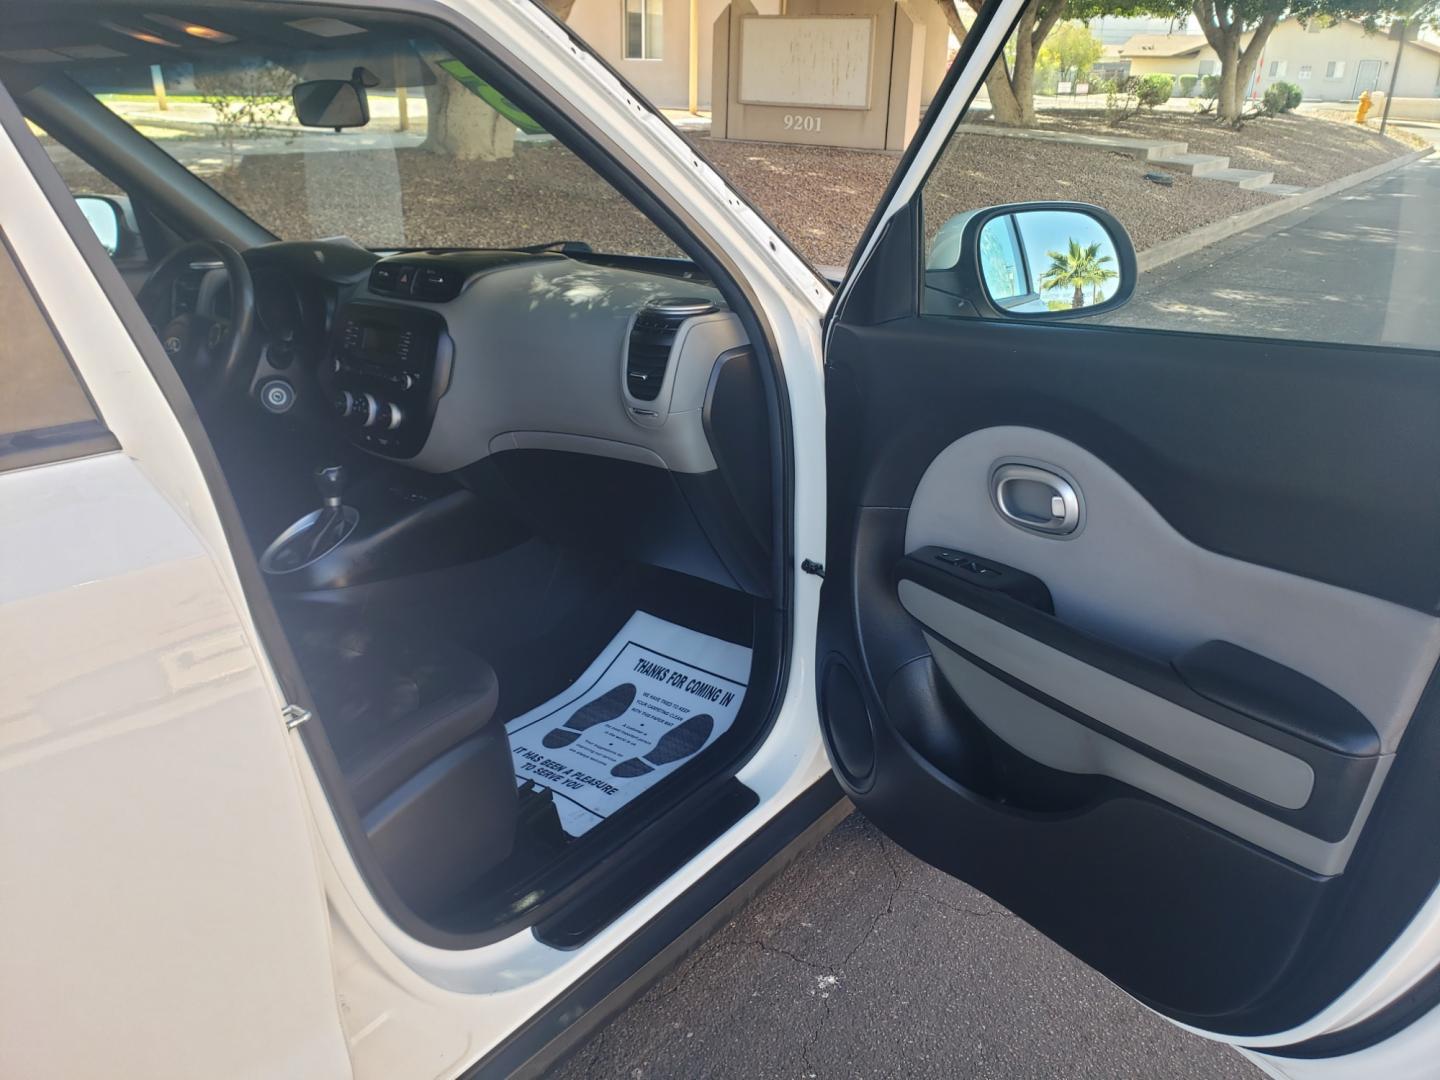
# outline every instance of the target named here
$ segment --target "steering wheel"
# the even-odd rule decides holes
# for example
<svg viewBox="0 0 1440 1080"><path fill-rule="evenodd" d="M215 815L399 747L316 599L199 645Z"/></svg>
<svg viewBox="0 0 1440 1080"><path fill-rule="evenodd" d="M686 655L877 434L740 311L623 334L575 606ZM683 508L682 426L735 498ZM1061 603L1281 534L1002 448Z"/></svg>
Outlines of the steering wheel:
<svg viewBox="0 0 1440 1080"><path fill-rule="evenodd" d="M237 388L243 389L256 358L255 290L250 272L239 251L221 241L204 239L189 242L167 254L152 270L136 298L197 405L216 405ZM193 311L175 311L174 285L198 261L220 263L226 274L229 299L228 318L202 309L198 300Z"/></svg>

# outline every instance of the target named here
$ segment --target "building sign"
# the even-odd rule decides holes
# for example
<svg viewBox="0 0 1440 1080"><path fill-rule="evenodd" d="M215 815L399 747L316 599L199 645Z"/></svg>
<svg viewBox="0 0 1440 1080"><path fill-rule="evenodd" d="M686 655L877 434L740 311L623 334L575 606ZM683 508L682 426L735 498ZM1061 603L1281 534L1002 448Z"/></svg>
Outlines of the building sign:
<svg viewBox="0 0 1440 1080"><path fill-rule="evenodd" d="M741 40L739 102L751 105L864 109L870 108L875 19L870 15L769 17L746 15L741 20Z"/></svg>

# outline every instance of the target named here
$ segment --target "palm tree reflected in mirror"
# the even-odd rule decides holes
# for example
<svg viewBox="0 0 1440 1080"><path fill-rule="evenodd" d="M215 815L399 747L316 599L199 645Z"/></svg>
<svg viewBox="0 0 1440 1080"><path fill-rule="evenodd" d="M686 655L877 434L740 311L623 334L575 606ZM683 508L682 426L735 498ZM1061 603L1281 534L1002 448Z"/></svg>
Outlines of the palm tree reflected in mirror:
<svg viewBox="0 0 1440 1080"><path fill-rule="evenodd" d="M1113 254L1102 254L1102 241L1095 241L1085 246L1071 236L1064 251L1049 250L1045 253L1051 262L1038 279L1042 291L1071 289L1072 296L1068 305L1062 300L1051 300L1046 303L1054 309L1077 309L1101 303L1105 298L1102 294L1102 287L1119 276L1113 267ZM1088 286L1092 290L1088 304L1085 291Z"/></svg>

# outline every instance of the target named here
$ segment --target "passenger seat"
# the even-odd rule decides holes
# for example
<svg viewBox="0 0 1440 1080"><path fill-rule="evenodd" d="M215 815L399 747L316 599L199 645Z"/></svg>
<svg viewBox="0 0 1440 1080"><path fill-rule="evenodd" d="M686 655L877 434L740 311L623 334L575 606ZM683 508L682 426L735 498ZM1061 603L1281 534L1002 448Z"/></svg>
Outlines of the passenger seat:
<svg viewBox="0 0 1440 1080"><path fill-rule="evenodd" d="M411 643L398 648L367 648L342 665L340 684L329 688L343 703L326 728L368 837L396 892L421 916L438 910L512 853L516 829L517 791L507 734L496 713L499 694L497 674L485 660L450 646Z"/></svg>

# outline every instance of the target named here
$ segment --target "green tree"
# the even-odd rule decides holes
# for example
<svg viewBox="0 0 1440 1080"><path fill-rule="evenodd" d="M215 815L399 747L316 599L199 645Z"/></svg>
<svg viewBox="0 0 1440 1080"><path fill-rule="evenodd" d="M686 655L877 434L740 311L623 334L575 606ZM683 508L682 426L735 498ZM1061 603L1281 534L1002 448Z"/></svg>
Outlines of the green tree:
<svg viewBox="0 0 1440 1080"><path fill-rule="evenodd" d="M1013 126L1032 126L1035 122L1035 78L1041 51L1051 33L1063 19L1086 21L1100 15L1148 14L1153 13L1171 14L1183 0L1030 0L1022 11L1004 53L987 73L986 84L994 118L1001 123ZM968 31L967 19L962 17L959 5L963 4L972 21L988 0L935 0L945 13L949 29L957 41L963 42Z"/></svg>
<svg viewBox="0 0 1440 1080"><path fill-rule="evenodd" d="M1243 116L1247 91L1271 33L1284 18L1294 18L1305 24L1314 19L1356 19L1372 30L1394 16L1433 21L1437 10L1436 0L1253 0L1191 0L1176 7L1173 14L1193 14L1207 40L1220 60L1220 76L1217 100L1217 120L1237 126Z"/></svg>
<svg viewBox="0 0 1440 1080"><path fill-rule="evenodd" d="M1111 255L1100 255L1101 242L1082 247L1076 239L1070 238L1065 252L1050 251L1045 254L1052 261L1039 279L1042 290L1064 288L1073 289L1071 309L1086 307L1084 290L1087 285L1092 287L1092 296L1098 296L1099 287L1117 276L1117 271L1106 266L1114 261Z"/></svg>
<svg viewBox="0 0 1440 1080"><path fill-rule="evenodd" d="M1057 25L1051 33L1041 51L1040 58L1042 64L1051 59L1059 69L1062 77L1075 81L1081 81L1104 52L1104 45L1091 31L1085 23L1077 21L1065 21Z"/></svg>

